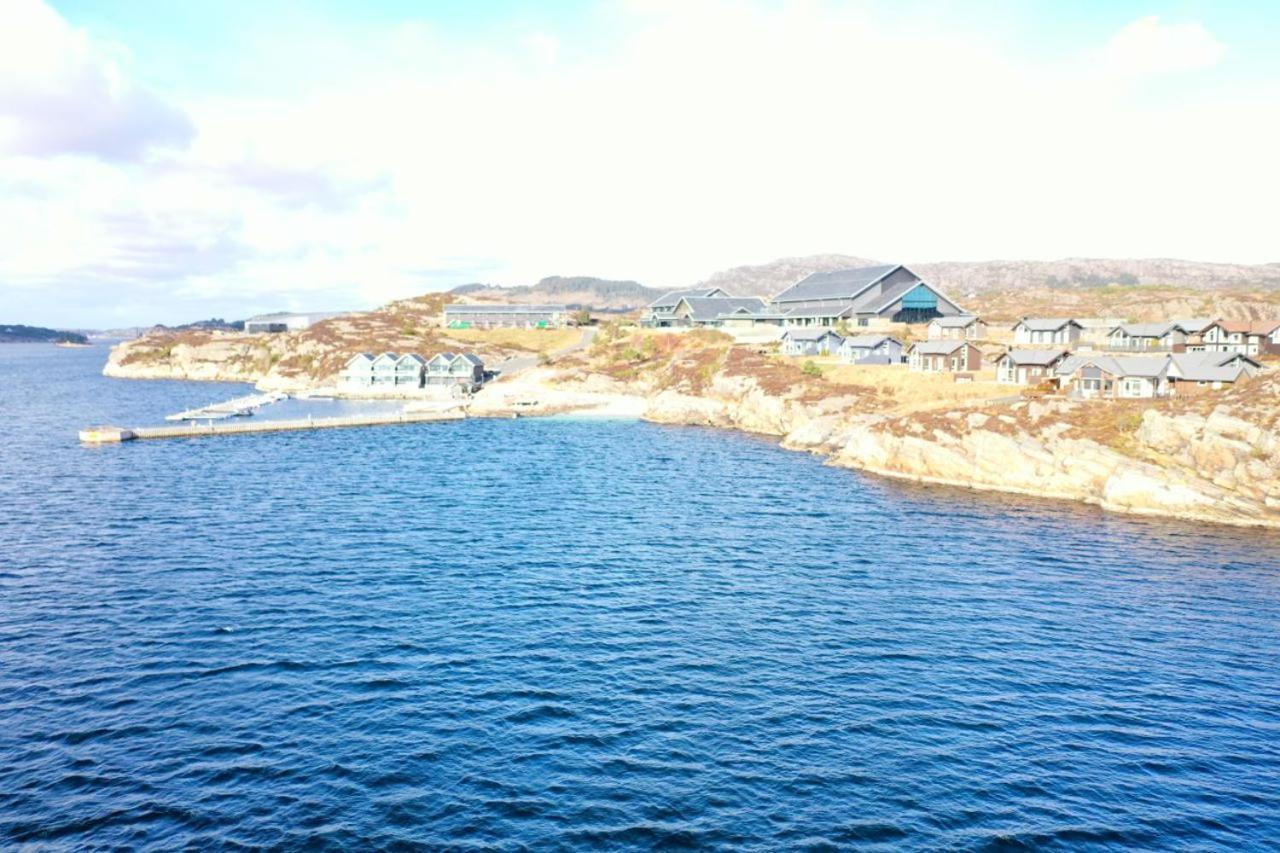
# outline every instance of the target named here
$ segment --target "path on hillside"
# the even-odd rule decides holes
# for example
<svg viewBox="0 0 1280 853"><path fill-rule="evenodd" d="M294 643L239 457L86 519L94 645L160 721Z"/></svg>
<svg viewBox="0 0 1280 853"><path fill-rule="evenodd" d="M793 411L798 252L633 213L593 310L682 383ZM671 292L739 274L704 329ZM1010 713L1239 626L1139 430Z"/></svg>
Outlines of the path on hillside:
<svg viewBox="0 0 1280 853"><path fill-rule="evenodd" d="M540 356L523 356L507 359L499 363L493 368L498 374L501 379L538 366ZM594 326L583 327L581 338L575 343L549 353L550 358L555 359L587 348L594 340L599 330Z"/></svg>

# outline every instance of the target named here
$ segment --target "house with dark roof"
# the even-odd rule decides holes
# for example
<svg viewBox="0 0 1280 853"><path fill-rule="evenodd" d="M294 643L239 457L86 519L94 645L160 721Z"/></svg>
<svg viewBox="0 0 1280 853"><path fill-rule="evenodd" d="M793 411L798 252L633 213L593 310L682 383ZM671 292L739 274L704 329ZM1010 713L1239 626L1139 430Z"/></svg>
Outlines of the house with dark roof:
<svg viewBox="0 0 1280 853"><path fill-rule="evenodd" d="M784 331L781 340L781 349L784 354L791 356L804 356L831 355L837 352L844 341L843 337L828 328L814 327L816 328L794 328Z"/></svg>
<svg viewBox="0 0 1280 853"><path fill-rule="evenodd" d="M878 266L814 273L775 296L771 302L770 311L786 315L786 326L834 326L843 321L850 325L865 327L877 322L923 323L937 317L967 313L939 290L902 265Z"/></svg>
<svg viewBox="0 0 1280 853"><path fill-rule="evenodd" d="M1088 399L1100 398L1125 399L1164 397L1170 394L1172 388L1169 375L1171 361L1168 356L1074 355L1062 361L1055 370L1057 383L1072 396Z"/></svg>
<svg viewBox="0 0 1280 853"><path fill-rule="evenodd" d="M904 344L895 337L884 335L862 335L845 338L838 350L839 358L845 362L859 364L899 364L903 363Z"/></svg>
<svg viewBox="0 0 1280 853"><path fill-rule="evenodd" d="M568 325L572 316L569 308L562 304L529 305L485 303L466 304L452 303L444 307L444 323L447 328L455 329L516 327L521 328L553 328Z"/></svg>
<svg viewBox="0 0 1280 853"><path fill-rule="evenodd" d="M670 321L679 302L685 297L706 298L729 297L729 293L718 287L712 288L670 291L661 295L647 306L641 321L642 325L657 327L673 325Z"/></svg>
<svg viewBox="0 0 1280 853"><path fill-rule="evenodd" d="M1073 346L1079 342L1083 328L1082 324L1071 318L1045 318L1023 317L1013 326L1014 344L1031 345L1050 345Z"/></svg>
<svg viewBox="0 0 1280 853"><path fill-rule="evenodd" d="M1055 368L1071 354L1066 348L1044 349L1027 349L1011 348L997 357L995 361L997 381L1005 384L1034 385L1049 380L1055 380Z"/></svg>
<svg viewBox="0 0 1280 853"><path fill-rule="evenodd" d="M927 338L931 340L958 339L977 340L985 338L987 334L987 326L977 316L965 314L937 317L930 321L927 327Z"/></svg>
<svg viewBox="0 0 1280 853"><path fill-rule="evenodd" d="M971 373L982 368L982 352L969 341L957 340L918 341L908 350L908 365L912 371L931 372Z"/></svg>

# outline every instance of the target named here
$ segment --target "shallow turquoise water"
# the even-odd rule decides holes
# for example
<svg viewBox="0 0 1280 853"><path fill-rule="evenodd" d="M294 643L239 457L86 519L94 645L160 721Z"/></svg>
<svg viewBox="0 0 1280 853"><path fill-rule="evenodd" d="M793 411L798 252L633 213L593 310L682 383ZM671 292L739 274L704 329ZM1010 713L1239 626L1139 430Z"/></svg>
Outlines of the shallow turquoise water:
<svg viewBox="0 0 1280 853"><path fill-rule="evenodd" d="M74 430L91 422L138 423L245 391L244 387L111 381L97 375L105 351L5 345L0 365L0 841L68 846L499 847L921 848L1023 845L1237 849L1270 845L1280 834L1280 537L1251 531L1111 516L1085 507L895 484L832 468L750 436L624 422L482 421L79 447Z"/></svg>

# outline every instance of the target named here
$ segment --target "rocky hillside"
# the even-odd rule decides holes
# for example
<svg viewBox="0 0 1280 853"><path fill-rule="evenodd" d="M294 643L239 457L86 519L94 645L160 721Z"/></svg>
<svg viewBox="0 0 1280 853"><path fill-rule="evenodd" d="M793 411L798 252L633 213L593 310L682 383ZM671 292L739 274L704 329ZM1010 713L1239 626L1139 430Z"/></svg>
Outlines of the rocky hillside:
<svg viewBox="0 0 1280 853"><path fill-rule="evenodd" d="M882 262L860 257L840 254L825 254L800 257L785 258L763 264L739 266L716 273L694 286L697 287L721 287L732 295L770 297L813 273L849 268L876 265Z"/></svg>
<svg viewBox="0 0 1280 853"><path fill-rule="evenodd" d="M987 290L973 295L951 294L966 308L991 321L1003 321L1011 324L1023 316L1060 316L1117 318L1132 321L1159 321L1174 318L1204 318L1234 320L1246 320L1280 318L1280 291L1224 289L1209 290L1148 286L1109 286L1097 288L1057 289L1036 287Z"/></svg>
<svg viewBox="0 0 1280 853"><path fill-rule="evenodd" d="M1119 260L1073 258L1054 261L1019 261L999 260L976 262L948 262L907 264L923 277L957 293L1030 288L1063 289L1104 287L1110 285L1131 286L1169 286L1181 289L1208 291L1225 289L1254 290L1280 289L1280 263L1257 265L1222 264L1171 259L1123 259Z"/></svg>
<svg viewBox="0 0 1280 853"><path fill-rule="evenodd" d="M1003 261L918 263L907 260L899 261L956 297L992 291L1017 292L1030 289L1055 291L1102 288L1110 286L1131 287L1157 286L1200 291L1231 290L1280 290L1280 263L1250 266L1163 259L1116 260L1096 259L1068 259L1056 261ZM765 264L737 267L713 274L698 286L719 286L736 295L770 296L814 272L891 262L837 254L827 254L782 259Z"/></svg>

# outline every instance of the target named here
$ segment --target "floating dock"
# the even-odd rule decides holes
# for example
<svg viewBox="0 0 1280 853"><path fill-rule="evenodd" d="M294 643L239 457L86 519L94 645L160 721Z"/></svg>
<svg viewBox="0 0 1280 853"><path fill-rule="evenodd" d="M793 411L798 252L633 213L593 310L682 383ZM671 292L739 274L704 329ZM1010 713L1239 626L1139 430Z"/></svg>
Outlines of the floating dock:
<svg viewBox="0 0 1280 853"><path fill-rule="evenodd" d="M171 426L126 428L114 427L94 427L79 431L80 441L93 444L114 443L145 439L177 438L332 428L358 427L416 423L465 419L466 413L457 409L444 411L399 412L388 414L267 421L224 423L187 423Z"/></svg>
<svg viewBox="0 0 1280 853"><path fill-rule="evenodd" d="M164 420L173 421L212 420L248 416L263 406L288 399L288 395L280 392L263 393L233 399L228 401L167 416Z"/></svg>

